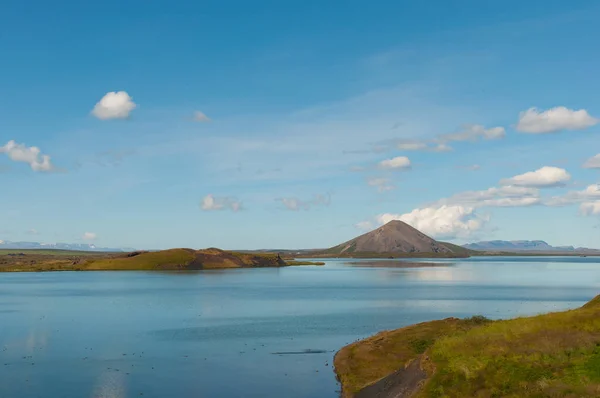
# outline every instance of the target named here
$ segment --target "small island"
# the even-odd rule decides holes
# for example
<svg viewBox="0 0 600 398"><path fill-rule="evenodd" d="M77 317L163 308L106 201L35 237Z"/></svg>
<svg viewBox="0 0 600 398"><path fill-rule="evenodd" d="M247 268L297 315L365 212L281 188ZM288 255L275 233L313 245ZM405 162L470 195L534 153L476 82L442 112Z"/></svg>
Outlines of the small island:
<svg viewBox="0 0 600 398"><path fill-rule="evenodd" d="M492 321L480 316L466 319L451 318L418 324L391 331L385 331L342 348L335 356L334 365L345 398L444 397L600 397L600 295L579 309L508 320Z"/></svg>
<svg viewBox="0 0 600 398"><path fill-rule="evenodd" d="M222 269L279 267L309 265L325 265L321 262L297 261L284 259L277 253L243 253L212 248L199 250L180 248L158 251L136 251L128 253L105 253L50 250L7 250L0 252L0 272L81 271L99 271L103 270L120 271L132 271L137 270L150 271Z"/></svg>

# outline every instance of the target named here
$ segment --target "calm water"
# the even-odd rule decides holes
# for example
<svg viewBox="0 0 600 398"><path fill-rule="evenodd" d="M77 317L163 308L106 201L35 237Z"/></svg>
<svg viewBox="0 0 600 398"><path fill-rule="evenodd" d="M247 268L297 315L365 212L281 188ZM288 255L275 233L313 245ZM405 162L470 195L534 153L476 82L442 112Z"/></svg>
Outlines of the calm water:
<svg viewBox="0 0 600 398"><path fill-rule="evenodd" d="M381 330L444 317L463 317L480 314L493 318L506 318L580 306L600 292L600 259L589 258L497 258L439 262L450 266L411 268L349 264L341 260L327 261L326 267L294 267L279 269L210 271L187 273L94 272L0 274L0 397L241 397L338 397L338 387L331 366L334 352L343 345ZM318 353L293 353L316 349Z"/></svg>

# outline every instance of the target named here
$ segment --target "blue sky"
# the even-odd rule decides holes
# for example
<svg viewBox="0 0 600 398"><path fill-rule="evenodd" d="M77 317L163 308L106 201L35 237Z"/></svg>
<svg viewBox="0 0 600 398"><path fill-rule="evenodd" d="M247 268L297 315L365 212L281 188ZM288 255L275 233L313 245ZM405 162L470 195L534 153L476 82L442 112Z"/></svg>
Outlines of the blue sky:
<svg viewBox="0 0 600 398"><path fill-rule="evenodd" d="M401 219L437 238L461 243L487 239L543 239L554 245L600 246L600 155L600 116L597 39L600 35L600 5L593 1L458 1L319 1L237 1L211 2L58 2L5 2L0 13L0 44L2 71L0 83L0 240L55 242L92 242L98 245L151 248L219 246L227 249L328 247L393 219Z"/></svg>

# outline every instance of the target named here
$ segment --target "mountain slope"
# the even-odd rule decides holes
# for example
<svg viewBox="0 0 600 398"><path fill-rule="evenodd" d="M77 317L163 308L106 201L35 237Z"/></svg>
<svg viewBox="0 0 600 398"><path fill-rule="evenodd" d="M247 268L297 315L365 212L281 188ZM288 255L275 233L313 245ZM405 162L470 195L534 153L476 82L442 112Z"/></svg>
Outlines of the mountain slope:
<svg viewBox="0 0 600 398"><path fill-rule="evenodd" d="M409 254L428 253L450 256L456 254L450 248L426 235L402 221L394 220L373 231L369 232L358 237L326 250L325 253L332 255L350 255L364 253L388 254L403 253Z"/></svg>

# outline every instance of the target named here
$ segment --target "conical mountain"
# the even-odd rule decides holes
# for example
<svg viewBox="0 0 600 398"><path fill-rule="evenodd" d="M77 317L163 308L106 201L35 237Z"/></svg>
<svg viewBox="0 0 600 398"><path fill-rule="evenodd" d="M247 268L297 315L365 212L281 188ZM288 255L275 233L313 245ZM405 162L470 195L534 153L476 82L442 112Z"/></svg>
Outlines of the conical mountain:
<svg viewBox="0 0 600 398"><path fill-rule="evenodd" d="M374 230L327 250L327 252L332 254L349 255L356 253L430 253L453 255L455 253L450 248L426 235L409 225L399 220L394 220Z"/></svg>

